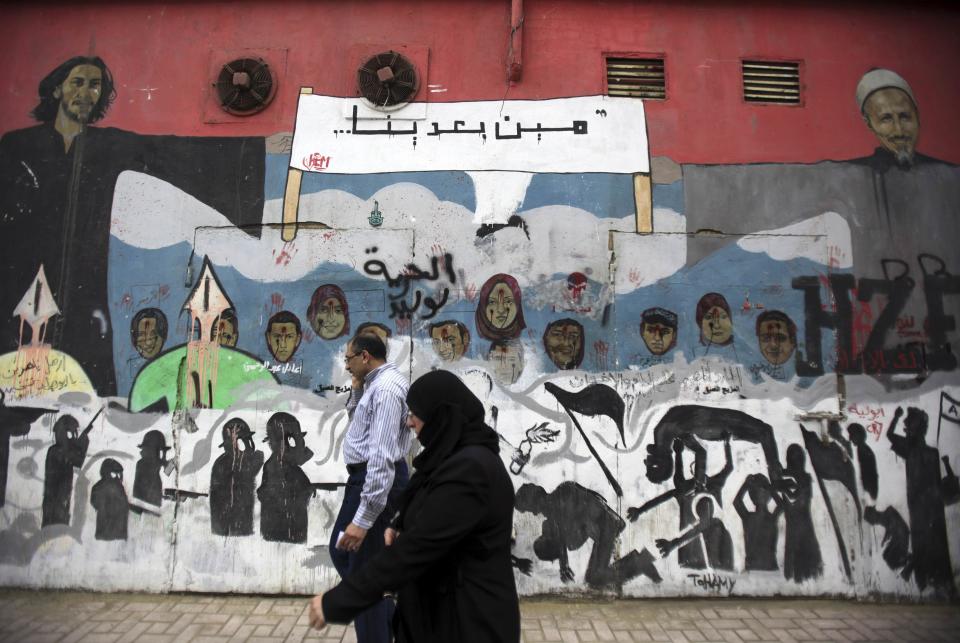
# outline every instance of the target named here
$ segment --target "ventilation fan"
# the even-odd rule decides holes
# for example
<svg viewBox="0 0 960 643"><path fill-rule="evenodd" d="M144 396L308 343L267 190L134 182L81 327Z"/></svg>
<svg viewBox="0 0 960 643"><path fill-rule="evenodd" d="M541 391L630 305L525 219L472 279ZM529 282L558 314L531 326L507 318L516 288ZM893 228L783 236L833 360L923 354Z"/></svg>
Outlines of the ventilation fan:
<svg viewBox="0 0 960 643"><path fill-rule="evenodd" d="M252 115L264 109L272 100L276 92L276 82L268 65L263 59L241 58L224 64L219 73L215 86L222 109L229 113L240 116Z"/></svg>
<svg viewBox="0 0 960 643"><path fill-rule="evenodd" d="M386 51L373 56L357 69L357 87L359 94L365 98L376 108L381 110L402 105L413 99L419 89L419 79L416 67L409 59L396 51Z"/></svg>

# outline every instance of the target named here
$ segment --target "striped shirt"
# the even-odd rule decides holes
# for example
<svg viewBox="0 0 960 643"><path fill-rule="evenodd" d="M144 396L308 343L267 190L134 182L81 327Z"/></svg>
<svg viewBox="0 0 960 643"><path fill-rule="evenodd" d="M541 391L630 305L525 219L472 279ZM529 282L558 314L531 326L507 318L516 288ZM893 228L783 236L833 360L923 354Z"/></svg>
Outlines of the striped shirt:
<svg viewBox="0 0 960 643"><path fill-rule="evenodd" d="M387 363L366 374L363 390L353 390L347 405L350 420L343 447L343 455L346 465L366 463L366 474L359 507L352 522L361 528L369 529L383 511L394 480L394 463L405 458L411 446L411 434L405 425L407 410L405 400L409 384L393 363Z"/></svg>

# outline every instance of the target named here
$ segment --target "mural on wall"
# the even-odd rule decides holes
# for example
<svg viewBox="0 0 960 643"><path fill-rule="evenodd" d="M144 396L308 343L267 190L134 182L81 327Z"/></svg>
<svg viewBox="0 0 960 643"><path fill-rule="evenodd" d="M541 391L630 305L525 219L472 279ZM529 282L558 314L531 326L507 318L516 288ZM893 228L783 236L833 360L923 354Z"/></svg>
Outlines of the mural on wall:
<svg viewBox="0 0 960 643"><path fill-rule="evenodd" d="M223 425L223 441L220 446L225 450L214 462L211 473L209 498L211 515L211 532L216 535L229 536L246 536L254 533L254 494L257 476L264 464L264 453L254 447L253 433L246 422L239 418L233 418Z"/></svg>
<svg viewBox="0 0 960 643"><path fill-rule="evenodd" d="M117 394L113 368L113 333L108 282L108 252L115 187L120 173L133 170L163 179L214 208L233 225L259 224L263 210L264 138L183 138L172 136L149 136L94 124L106 118L117 96L117 85L105 61L97 56L76 56L56 65L38 84L39 101L31 114L39 125L5 133L0 141L0 179L4 182L0 201L5 282L0 308L6 317L15 308L17 291L27 286L40 265L44 266L61 312L50 334L54 347L77 359L101 396ZM15 324L7 323L3 340L10 347L17 337Z"/></svg>
<svg viewBox="0 0 960 643"><path fill-rule="evenodd" d="M101 462L100 473L100 480L92 486L90 497L90 503L96 511L96 524L95 539L100 540L126 540L128 535L129 503L123 483L123 466L113 458L106 458Z"/></svg>
<svg viewBox="0 0 960 643"><path fill-rule="evenodd" d="M470 347L470 332L463 323L452 320L447 320L430 324L428 328L434 351L443 362L452 362L460 360Z"/></svg>
<svg viewBox="0 0 960 643"><path fill-rule="evenodd" d="M955 241L960 235L956 214L960 209L960 172L956 165L921 154L921 107L906 78L889 69L872 69L849 92L866 125L879 145L871 155L844 161L826 161L809 165L776 164L684 166L684 197L688 229L744 230L743 222L751 222L756 230L808 230L824 213L830 214L830 269L852 269L853 274L830 274L828 293L836 300L824 310L813 295L821 290L821 276L798 276L794 286L804 292L806 329L804 374L819 375L830 369L822 357L819 328L835 331L839 342L836 370L846 374L916 373L956 370L955 317L960 312ZM687 255L688 264L699 261L725 241L721 240Z"/></svg>
<svg viewBox="0 0 960 643"><path fill-rule="evenodd" d="M481 336L489 340L516 339L525 327L520 289L515 278L505 274L498 274L489 278L480 289L478 306L475 319L478 332Z"/></svg>
<svg viewBox="0 0 960 643"><path fill-rule="evenodd" d="M611 561L619 534L624 530L626 523L606 503L602 496L574 482L563 482L552 493L532 484L524 484L516 492L516 510L545 516L540 535L532 545L539 560L558 562L560 581L566 583L576 580L568 559L568 552L582 547L589 539L592 543L589 562L584 575L584 582L594 589L615 587L639 575L644 575L654 582L660 582L661 578L653 562L653 556L647 551L638 552L634 550L615 561Z"/></svg>
<svg viewBox="0 0 960 643"><path fill-rule="evenodd" d="M114 85L102 60L78 57L40 88L54 117L0 140L5 273L10 321L0 362L0 456L7 484L0 516L0 565L7 582L33 586L307 593L335 578L326 547L343 486L342 443L350 382L342 361L352 333L375 333L386 342L389 358L414 377L435 367L456 371L482 399L518 490L514 558L521 593L588 591L636 596L744 594L951 596L958 573L956 457L960 454L955 307L960 284L942 239L949 229L934 227L930 202L957 203L955 167L917 153L918 113L909 88L886 86L857 99L884 149L868 159L808 165L688 166L652 186L654 233L637 235L637 181L650 178L643 102L599 96L541 100L412 104L390 113L362 112L356 99L301 95L290 155L279 155L264 138L224 139L145 135L92 125L107 114ZM906 234L901 218L915 178L924 189L917 202L927 227L913 226L905 242L868 246L875 235ZM282 236L288 207L283 176L269 168L302 172L293 239ZM912 134L885 135L887 116L914 121ZM57 218L48 229L27 224L30 217ZM94 544L108 560L87 561Z"/></svg>
<svg viewBox="0 0 960 643"><path fill-rule="evenodd" d="M312 457L313 453L304 443L304 432L300 430L300 424L291 414L281 412L273 415L267 423L267 439L271 452L263 466L263 473L260 486L257 490L257 496L261 503L260 524L260 533L265 540L295 543L304 543L307 537L308 501L314 494L314 488L301 467Z"/></svg>
<svg viewBox="0 0 960 643"><path fill-rule="evenodd" d="M347 301L344 293L337 285L331 284L319 286L313 294L307 314L310 325L319 338L331 340L348 335L350 331L349 312Z"/></svg>

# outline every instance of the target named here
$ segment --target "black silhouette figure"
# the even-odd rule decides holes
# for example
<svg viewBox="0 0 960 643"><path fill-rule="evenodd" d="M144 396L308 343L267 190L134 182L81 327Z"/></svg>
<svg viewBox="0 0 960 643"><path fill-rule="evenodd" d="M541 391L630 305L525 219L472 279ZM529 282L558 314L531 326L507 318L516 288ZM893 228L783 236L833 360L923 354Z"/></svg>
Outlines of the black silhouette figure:
<svg viewBox="0 0 960 643"><path fill-rule="evenodd" d="M778 531L778 519L783 510L779 497L774 492L770 482L763 474L751 474L746 479L734 500L734 506L743 523L745 554L745 569L749 571L766 571L779 569L776 554ZM748 493L754 509L750 511L743 499ZM771 500L774 500L774 507L770 507Z"/></svg>
<svg viewBox="0 0 960 643"><path fill-rule="evenodd" d="M842 429L839 422L835 420L829 420L827 424L827 431L830 438L840 445L845 452L848 458L852 458L853 456L852 442L843 436Z"/></svg>
<svg viewBox="0 0 960 643"><path fill-rule="evenodd" d="M244 536L253 534L253 517L255 478L264 464L264 452L255 449L252 432L246 423L237 417L225 423L222 432L224 453L217 458L212 467L210 488L211 528L213 534L225 536Z"/></svg>
<svg viewBox="0 0 960 643"><path fill-rule="evenodd" d="M695 497L698 493L707 492L722 506L722 489L733 468L730 433L723 433L725 460L725 466L713 476L707 476L707 458L705 448L691 433L675 438L673 444L674 457L673 472L674 488L646 502L642 507L628 508L628 518L633 522L644 512L672 498L676 499L680 507L680 531L686 529L696 522L693 504ZM707 563L700 540L696 539L682 544L678 553L678 560L681 566L696 569L704 569ZM690 478L685 477L683 471L683 451L686 447L694 453L693 473Z"/></svg>
<svg viewBox="0 0 960 643"><path fill-rule="evenodd" d="M126 540L128 533L128 524L129 508L127 496L123 484L123 469L119 462L111 458L106 458L101 464L99 481L93 485L90 496L91 504L97 512L95 538L99 540Z"/></svg>
<svg viewBox="0 0 960 643"><path fill-rule="evenodd" d="M133 497L148 503L159 506L163 497L163 490L160 472L168 463L166 453L169 449L163 434L157 430L150 430L145 435L140 445L141 458L136 465L133 493Z"/></svg>
<svg viewBox="0 0 960 643"><path fill-rule="evenodd" d="M538 558L545 561L559 561L561 579L564 583L574 581L575 575L569 565L568 552L581 548L589 538L594 542L584 577L586 584L595 589L617 587L642 573L657 583L661 578L653 563L653 555L645 549L639 553L635 550L611 564L617 538L625 527L625 521L609 507L602 496L572 481L561 484L549 494L541 487L531 484L522 485L516 495L516 510L545 516L541 536L534 542L534 551Z"/></svg>
<svg viewBox="0 0 960 643"><path fill-rule="evenodd" d="M791 444L787 450L787 466L784 474L792 482L783 489L781 503L784 508L785 526L784 573L786 578L799 583L822 574L823 566L820 548L814 528L811 512L812 490L812 476L806 472L806 455L800 444Z"/></svg>
<svg viewBox="0 0 960 643"><path fill-rule="evenodd" d="M695 544L705 550L707 560L711 568L723 570L733 570L733 545L731 536L720 518L713 516L714 501L708 496L701 496L696 505L697 520L689 529L673 539L657 539L656 544L664 558L674 549L691 544Z"/></svg>
<svg viewBox="0 0 960 643"><path fill-rule="evenodd" d="M956 485L956 476L949 475L941 479L939 450L926 444L928 417L924 411L915 407L909 407L904 422L904 437L894 433L903 412L902 407L898 407L886 434L893 452L905 460L907 492L911 542L911 561L914 580L922 591L930 584L940 592L954 593L952 566L950 560L944 511L944 490Z"/></svg>
<svg viewBox="0 0 960 643"><path fill-rule="evenodd" d="M905 579L909 578L911 571L909 548L910 531L902 516L892 507L887 507L882 513L874 507L867 506L864 511L864 519L871 525L883 527L884 533L881 543L883 547L882 557L891 569L896 570L902 569L902 575Z"/></svg>
<svg viewBox="0 0 960 643"><path fill-rule="evenodd" d="M7 407L5 403L6 394L0 389L0 507L5 506L5 496L9 455L9 442L11 437L21 437L27 435L33 422L46 413L56 411L49 409L26 407Z"/></svg>
<svg viewBox="0 0 960 643"><path fill-rule="evenodd" d="M268 420L266 441L270 443L271 455L264 464L261 484L256 493L261 503L260 526L261 535L265 540L295 543L306 543L308 522L308 503L314 492L314 487L300 466L310 460L314 453L305 446L299 423L290 413L278 412Z"/></svg>
<svg viewBox="0 0 960 643"><path fill-rule="evenodd" d="M660 483L669 480L674 462L670 454L670 448L676 438L695 437L700 440L717 441L729 436L736 440L757 444L763 450L770 479L775 485L781 476L778 450L772 426L740 411L696 405L679 405L669 409L654 429L654 442L646 447L648 452L645 462L647 477L651 482Z"/></svg>
<svg viewBox="0 0 960 643"><path fill-rule="evenodd" d="M85 458L89 443L88 433L92 427L92 423L78 436L79 423L72 415L64 415L57 420L53 428L55 443L47 450L44 485L41 526L60 524L68 525L70 521L70 502L72 495L74 479L74 469L81 467Z"/></svg>
<svg viewBox="0 0 960 643"><path fill-rule="evenodd" d="M861 485L866 493L875 500L878 493L878 473L875 455L867 443L867 433L863 426L857 423L851 423L847 428L850 441L856 448L856 454L859 465Z"/></svg>
<svg viewBox="0 0 960 643"><path fill-rule="evenodd" d="M707 491L722 507L722 489L733 468L730 440L729 434L724 434L725 465L720 471L712 476L706 476L706 450L692 435L685 440L675 440L674 447L676 461L674 469L675 488L685 490L678 498L680 506L680 529L683 530L695 524L693 501L697 493ZM700 539L693 539L682 544L678 552L678 560L681 566L696 569L703 569L707 563ZM695 453L692 478L684 478L682 471L682 450L685 445Z"/></svg>

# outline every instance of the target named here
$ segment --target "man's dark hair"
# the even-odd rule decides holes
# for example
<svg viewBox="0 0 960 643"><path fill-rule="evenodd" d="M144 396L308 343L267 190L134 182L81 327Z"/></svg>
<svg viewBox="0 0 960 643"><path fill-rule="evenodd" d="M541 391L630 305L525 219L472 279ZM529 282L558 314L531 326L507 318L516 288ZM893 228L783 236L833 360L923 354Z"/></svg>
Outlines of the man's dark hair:
<svg viewBox="0 0 960 643"><path fill-rule="evenodd" d="M56 118L59 108L60 100L54 96L54 92L67 78L71 70L80 65L92 65L100 69L102 77L101 82L101 94L97 103L92 109L88 123L93 123L103 118L116 96L116 92L112 75L103 60L97 56L75 56L61 64L40 81L38 88L39 102L30 114L37 120L44 123L51 122Z"/></svg>
<svg viewBox="0 0 960 643"><path fill-rule="evenodd" d="M135 314L131 322L131 340L136 347L139 323L146 318L152 318L156 320L156 329L157 333L164 341L167 339L168 325L166 316L160 309L151 307L142 309Z"/></svg>
<svg viewBox="0 0 960 643"><path fill-rule="evenodd" d="M793 344L797 344L797 327L790 317L781 311L777 310L764 311L759 315L756 321L756 333L759 337L761 333L761 328L763 323L771 321L776 321L784 323L787 327L788 331L788 336Z"/></svg>
<svg viewBox="0 0 960 643"><path fill-rule="evenodd" d="M294 324L297 334L302 334L300 319L293 313L289 311L281 311L270 317L266 327L266 333L269 334L272 324L289 323Z"/></svg>
<svg viewBox="0 0 960 643"><path fill-rule="evenodd" d="M393 332L389 327L384 324L375 322L364 322L357 327L356 334L358 335L363 333L367 334L374 332L373 329L378 329L384 332L384 333L388 338L392 337Z"/></svg>
<svg viewBox="0 0 960 643"><path fill-rule="evenodd" d="M386 348L378 336L365 333L356 335L350 340L350 345L354 353L358 353L365 351L369 353L372 358L379 360L386 360Z"/></svg>

